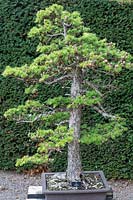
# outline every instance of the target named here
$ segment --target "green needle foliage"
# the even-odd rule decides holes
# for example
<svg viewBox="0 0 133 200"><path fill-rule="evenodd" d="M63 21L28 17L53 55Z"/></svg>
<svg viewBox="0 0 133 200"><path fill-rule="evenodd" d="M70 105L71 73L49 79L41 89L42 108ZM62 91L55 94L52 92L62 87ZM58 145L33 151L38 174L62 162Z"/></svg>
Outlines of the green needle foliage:
<svg viewBox="0 0 133 200"><path fill-rule="evenodd" d="M35 37L39 39L39 43L37 47L38 57L36 57L30 65L26 64L21 67L17 67L13 68L8 65L3 73L3 76L15 76L20 79L24 80L28 87L25 91L27 94L36 92L39 86L42 82L47 85L51 85L61 81L63 86L67 80L71 83L76 71L80 71L81 85L81 92L74 98L69 94L49 99L42 104L37 101L28 100L25 105L21 105L16 108L12 108L5 112L5 117L11 120L12 119L17 121L17 123L33 123L37 120L40 124L40 128L38 128L36 132L30 134L31 139L36 141L38 144L38 150L36 154L32 156L26 156L18 160L16 165L21 166L28 162L33 162L38 164L50 162L51 152L59 151L67 144L72 142L74 138L73 134L74 130L68 127L68 123L71 111L80 107L81 109L87 106L91 109L92 108L101 114L107 123L98 124L94 127L81 127L81 142L88 143L99 143L107 141L108 138L113 138L122 134L122 132L126 130L125 121L118 116L114 116L106 112L102 105L103 97L93 83L88 81L90 76L94 75L99 71L110 75L119 73L123 68L130 69L131 67L131 63L132 59L131 55L124 51L117 49L113 43L107 43L106 39L101 40L94 34L90 32L88 28L85 27L83 21L78 12L69 12L64 10L62 6L55 4L38 12L36 16L36 26L31 29L28 35L30 38Z"/></svg>

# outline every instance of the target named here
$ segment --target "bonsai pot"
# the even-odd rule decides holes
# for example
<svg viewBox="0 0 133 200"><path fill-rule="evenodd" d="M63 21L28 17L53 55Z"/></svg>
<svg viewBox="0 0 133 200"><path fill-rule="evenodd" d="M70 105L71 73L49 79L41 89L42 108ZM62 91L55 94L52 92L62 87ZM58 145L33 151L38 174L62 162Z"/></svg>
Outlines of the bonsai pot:
<svg viewBox="0 0 133 200"><path fill-rule="evenodd" d="M42 176L42 191L45 196L45 199L48 200L105 200L109 199L111 200L113 198L107 198L108 195L107 194L111 191L109 186L102 171L88 171L90 172L85 172L83 173L84 175L89 174L87 175L95 174L99 176L103 184L103 188L97 189L83 189L85 190L73 188L72 190L68 189L70 190L49 190L48 187L48 182L47 180L49 176L56 176L56 174L61 175L63 174L63 172L57 173L43 173Z"/></svg>

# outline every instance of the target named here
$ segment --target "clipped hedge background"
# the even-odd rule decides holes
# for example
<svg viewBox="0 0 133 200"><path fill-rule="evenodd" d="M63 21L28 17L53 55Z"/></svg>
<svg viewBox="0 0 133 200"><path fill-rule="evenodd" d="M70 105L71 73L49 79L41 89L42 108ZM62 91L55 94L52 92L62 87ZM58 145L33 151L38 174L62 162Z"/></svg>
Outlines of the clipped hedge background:
<svg viewBox="0 0 133 200"><path fill-rule="evenodd" d="M15 0L11 1L7 0L0 0L0 74L4 69L6 65L16 66L20 66L25 63L30 63L32 59L36 56L35 52L37 41L27 39L27 33L34 24L35 15L38 10L54 3L62 4L67 10L79 10L84 20L85 24L91 28L91 31L96 33L100 38L107 38L108 41L115 42L118 48L132 53L133 42L132 17L131 12L133 5L132 3L122 3L118 1L98 0L67 0L69 1L61 0L39 0L41 1L33 0L32 1L24 0L19 1ZM82 145L82 155L83 165L85 170L103 169L108 177L123 178L132 178L131 170L133 169L132 162L133 139L131 125L132 116L131 89L131 80L132 74L125 70L121 75L115 78L114 85L118 88L108 93L107 103L115 113L120 113L121 115L126 117L129 129L129 131L114 141L112 140L105 144L100 146L90 145L91 146ZM17 106L25 101L28 97L24 93L24 83L13 78L4 78L0 75L0 140L1 138L0 147L0 169L14 169L16 159L28 153L32 154L35 150L31 144L27 135L28 135L29 130L34 130L37 124L32 127L25 125L16 124L13 122L8 122L4 119L3 114L8 108ZM51 167L52 170L65 170L66 162L66 150L59 155L54 155L59 157L57 158ZM41 96L39 97L41 101L54 94L54 90L57 93L62 93L64 92L59 85L54 86L52 93L47 87L40 91ZM96 121L101 119L97 116L96 116Z"/></svg>

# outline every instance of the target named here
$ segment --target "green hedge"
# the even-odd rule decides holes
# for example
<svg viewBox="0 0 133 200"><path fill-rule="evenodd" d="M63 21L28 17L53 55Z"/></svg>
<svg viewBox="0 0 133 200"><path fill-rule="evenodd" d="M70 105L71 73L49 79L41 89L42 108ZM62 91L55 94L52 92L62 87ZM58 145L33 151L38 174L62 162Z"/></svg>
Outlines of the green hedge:
<svg viewBox="0 0 133 200"><path fill-rule="evenodd" d="M125 50L132 53L133 40L132 37L133 33L132 26L132 3L120 3L116 1L98 0L67 0L69 1L61 0L39 0L41 1L33 0L32 1L24 0L19 1L15 0L11 1L7 0L0 0L0 72L2 72L6 65L16 66L20 66L25 63L30 63L35 56L35 52L37 41L27 39L27 33L34 24L35 15L38 10L47 6L53 3L59 3L64 5L66 9L80 11L86 25L90 27L92 32L95 32L99 37L104 38L106 37L108 41L115 42L118 48ZM111 177L131 178L131 174L132 164L131 160L132 156L131 150L132 146L131 125L131 107L132 109L131 100L131 79L132 73L124 72L120 76L115 78L113 81L118 88L108 93L107 102L112 110L116 113L120 113L126 117L129 129L129 131L119 138L114 141L110 141L106 144L99 146L92 145L88 147L82 145L82 154L84 169L104 169L107 175ZM25 101L28 97L24 95L24 84L20 81L14 79L4 78L0 75L0 135L1 139L0 146L0 169L14 169L16 158L20 157L27 153L32 154L35 150L29 141L28 134L29 130L35 129L37 125L30 127L27 125L21 125L6 121L3 116L4 111L11 107L17 106ZM51 92L48 88L39 89L41 95L39 99L42 101L48 97L54 95L54 91L60 93L64 92L60 86L56 85ZM60 158L54 164L53 170L63 170L63 164L65 167L65 156L61 154ZM100 117L96 115L96 121L100 121ZM87 119L87 111L84 118ZM90 154L92 157L90 160Z"/></svg>

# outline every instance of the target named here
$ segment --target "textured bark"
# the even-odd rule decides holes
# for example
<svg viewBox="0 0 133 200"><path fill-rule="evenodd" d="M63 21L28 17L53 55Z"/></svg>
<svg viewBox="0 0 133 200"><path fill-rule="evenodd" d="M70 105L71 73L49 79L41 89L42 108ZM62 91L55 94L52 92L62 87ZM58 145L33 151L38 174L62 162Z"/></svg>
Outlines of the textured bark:
<svg viewBox="0 0 133 200"><path fill-rule="evenodd" d="M72 142L68 144L68 160L67 175L67 179L71 182L80 181L81 168L80 151L79 143L80 133L81 115L81 106L77 107L79 108L72 108L70 112L69 126L70 130L72 127L73 131L73 140ZM71 98L73 99L80 95L81 87L81 73L78 69L74 69L76 70L73 70L73 79L71 87Z"/></svg>

